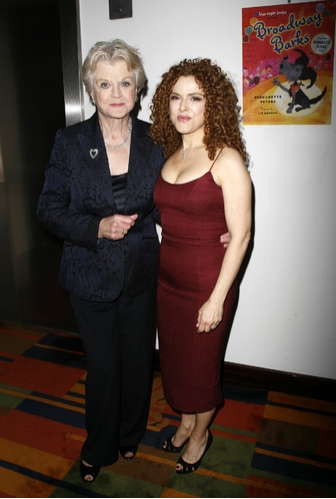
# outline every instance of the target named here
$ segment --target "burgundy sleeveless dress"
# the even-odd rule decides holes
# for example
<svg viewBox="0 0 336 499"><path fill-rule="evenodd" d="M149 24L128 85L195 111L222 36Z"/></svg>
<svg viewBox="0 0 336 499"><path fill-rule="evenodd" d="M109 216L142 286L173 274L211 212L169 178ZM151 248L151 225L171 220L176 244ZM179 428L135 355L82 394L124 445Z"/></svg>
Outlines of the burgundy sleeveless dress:
<svg viewBox="0 0 336 499"><path fill-rule="evenodd" d="M169 184L159 174L154 193L154 200L161 214L162 236L160 251L160 258L157 305L160 363L164 391L167 401L175 410L185 413L196 413L209 411L220 404L223 399L221 384L221 365L227 340L228 326L235 302L237 283L233 284L225 301L223 320L217 328L208 333L197 333L196 323L199 309L210 296L218 277L225 252L224 248L220 241L220 236L227 231L222 190L214 181L210 170L200 178L183 184Z"/></svg>

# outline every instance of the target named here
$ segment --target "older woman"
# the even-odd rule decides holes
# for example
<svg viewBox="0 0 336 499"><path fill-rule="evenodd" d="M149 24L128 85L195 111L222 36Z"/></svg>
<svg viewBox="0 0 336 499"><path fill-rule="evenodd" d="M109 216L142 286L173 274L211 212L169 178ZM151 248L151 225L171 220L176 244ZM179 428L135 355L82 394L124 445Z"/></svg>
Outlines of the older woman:
<svg viewBox="0 0 336 499"><path fill-rule="evenodd" d="M178 460L176 470L179 474L191 473L198 468L213 439L209 426L216 408L223 400L220 372L229 321L234 307L237 284L236 278L249 243L251 226L251 183L247 168L247 156L239 128L239 110L235 93L231 82L218 66L207 59L183 60L164 74L153 98L151 135L154 141L163 145L167 159L156 184L154 198L161 215L162 239L160 254L158 297L158 323L161 371L166 399L172 407L182 413L181 423L175 434L164 441L163 450L179 453L188 440L188 445ZM229 229L231 240L227 250L219 242L219 236Z"/></svg>
<svg viewBox="0 0 336 499"><path fill-rule="evenodd" d="M87 437L82 449L80 466L83 479L89 483L96 478L101 466L113 464L118 458L118 449L125 460L134 458L139 443L146 429L152 377L152 362L155 340L155 310L159 243L155 226L153 194L155 182L164 160L161 147L154 145L149 135L149 124L139 120L132 114L138 95L145 83L145 74L138 51L120 40L96 43L88 53L82 68L83 82L96 111L90 119L58 131L46 174L45 184L39 202L37 215L44 227L65 240L59 279L60 285L68 291L83 341L87 364L86 395L86 415Z"/></svg>

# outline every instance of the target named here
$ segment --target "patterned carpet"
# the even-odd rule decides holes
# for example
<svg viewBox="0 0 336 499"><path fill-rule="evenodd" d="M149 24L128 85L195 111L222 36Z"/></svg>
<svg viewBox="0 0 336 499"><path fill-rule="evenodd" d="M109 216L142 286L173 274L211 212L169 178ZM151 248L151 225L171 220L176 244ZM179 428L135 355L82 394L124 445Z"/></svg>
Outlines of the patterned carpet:
<svg viewBox="0 0 336 499"><path fill-rule="evenodd" d="M179 416L170 409L164 398L160 375L155 373L153 385L151 406L147 430L135 460L128 462L120 458L115 465L102 469L98 479L91 485L84 484L79 475L78 456L85 436L84 405L85 362L83 358L81 339L76 335L9 324L0 321L0 497L246 497L336 497L336 403L267 391L224 386L225 404L217 413L212 429L215 441L196 473L183 476L175 474L174 467L176 456L161 451L160 445L178 424Z"/></svg>

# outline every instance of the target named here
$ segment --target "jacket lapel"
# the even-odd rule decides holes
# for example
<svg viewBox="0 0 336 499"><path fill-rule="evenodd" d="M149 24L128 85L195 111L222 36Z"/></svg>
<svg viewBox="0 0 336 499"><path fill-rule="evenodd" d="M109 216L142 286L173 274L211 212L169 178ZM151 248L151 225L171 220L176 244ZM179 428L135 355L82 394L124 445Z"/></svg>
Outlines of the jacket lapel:
<svg viewBox="0 0 336 499"><path fill-rule="evenodd" d="M99 183L100 187L109 203L109 205L115 206L107 155L102 134L100 129L97 112L90 119L86 121L86 128L78 136L81 149L95 183ZM152 147L152 143L151 139L148 135L146 127L142 126L141 122L132 115L132 128L130 152L125 206L124 213L130 213L132 204L144 177L144 174L148 168Z"/></svg>
<svg viewBox="0 0 336 499"><path fill-rule="evenodd" d="M78 139L84 156L88 165L95 182L99 183L102 190L109 202L109 204L114 204L114 200L107 155L102 134L100 129L97 111L87 122L87 129L78 135Z"/></svg>
<svg viewBox="0 0 336 499"><path fill-rule="evenodd" d="M125 209L125 213L129 213L129 210L132 205L133 200L136 195L144 176L145 171L148 166L152 143L151 139L148 135L146 130L136 118L132 115L132 128L131 143L129 165L127 187Z"/></svg>

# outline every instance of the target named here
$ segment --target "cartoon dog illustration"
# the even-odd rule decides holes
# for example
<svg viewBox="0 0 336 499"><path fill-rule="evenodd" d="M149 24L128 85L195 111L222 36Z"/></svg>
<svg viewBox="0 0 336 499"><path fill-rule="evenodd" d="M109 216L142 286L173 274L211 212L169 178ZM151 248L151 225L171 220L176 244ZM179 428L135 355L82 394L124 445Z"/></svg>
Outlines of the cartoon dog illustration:
<svg viewBox="0 0 336 499"><path fill-rule="evenodd" d="M296 59L294 64L289 63L287 54L279 64L279 74L284 74L289 81L306 80L310 80L310 83L307 89L311 88L314 84L317 78L317 74L315 70L311 67L307 67L309 62L309 58L302 50L298 49L294 49L295 51L300 53L302 55Z"/></svg>
<svg viewBox="0 0 336 499"><path fill-rule="evenodd" d="M295 106L295 111L298 112L309 108L320 101L324 96L327 90L326 86L322 93L315 98L311 99L304 93L301 87L305 87L301 80L310 80L310 84L305 88L309 89L314 85L317 78L317 72L311 67L307 67L309 60L308 56L301 49L295 49L295 51L301 53L300 57L296 59L294 64L289 63L288 56L285 56L279 65L279 74L285 75L291 87L288 88L281 84L277 78L273 78L273 83L281 88L285 92L289 94L292 99L287 108L286 113L291 114Z"/></svg>
<svg viewBox="0 0 336 499"><path fill-rule="evenodd" d="M312 105L318 103L324 96L326 94L327 88L325 87L322 93L318 96L310 100L307 95L301 90L301 86L305 86L301 83L296 80L291 84L289 89L282 85L277 78L273 78L273 83L278 86L284 91L289 94L292 99L287 108L286 113L290 114L293 110L294 106L300 106L295 108L295 111L298 112L305 109L309 109Z"/></svg>

